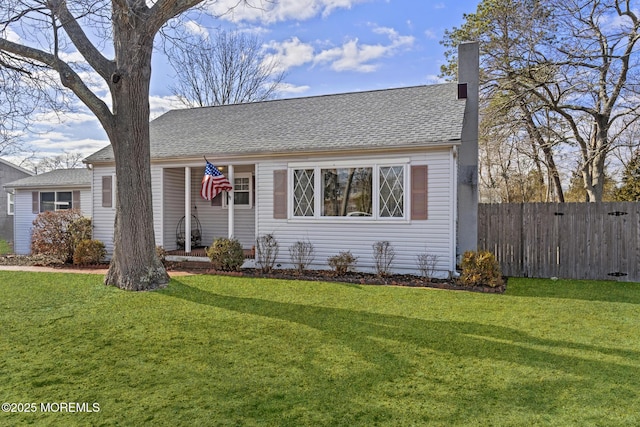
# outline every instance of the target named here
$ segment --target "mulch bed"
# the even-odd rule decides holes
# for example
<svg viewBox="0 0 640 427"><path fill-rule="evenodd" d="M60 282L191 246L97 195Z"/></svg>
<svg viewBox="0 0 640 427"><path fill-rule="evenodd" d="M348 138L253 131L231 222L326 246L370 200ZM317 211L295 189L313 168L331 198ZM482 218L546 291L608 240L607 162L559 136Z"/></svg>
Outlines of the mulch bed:
<svg viewBox="0 0 640 427"><path fill-rule="evenodd" d="M392 275L380 276L371 273L351 272L338 276L333 270L309 270L299 274L296 270L278 269L268 273L263 273L257 269L243 269L237 272L217 271L211 268L209 263L195 262L167 262L166 266L168 271L183 271L201 274L222 275L240 277L267 278L289 280L321 281L345 283L360 285L375 285L398 286L432 288L462 291L467 291L489 293L504 293L506 285L498 287L479 286L475 287L462 286L454 279L430 279L413 275ZM108 268L109 264L86 265L82 266L66 264L51 264L48 259L42 259L35 257L9 255L11 256L0 256L0 264L11 265L25 265L48 266L61 269L73 269L88 270Z"/></svg>
<svg viewBox="0 0 640 427"><path fill-rule="evenodd" d="M344 275L337 275L333 270L309 270L300 274L297 270L278 269L268 273L263 273L257 269L243 269L237 272L217 271L205 265L193 265L196 263L169 263L168 270L183 270L201 274L223 275L237 277L267 278L289 280L321 281L345 283L361 285L378 285L435 288L440 289L489 293L504 293L506 286L494 287L483 286L471 287L461 285L454 279L430 279L412 275L401 275L397 274L382 276L370 273L356 272L349 272Z"/></svg>

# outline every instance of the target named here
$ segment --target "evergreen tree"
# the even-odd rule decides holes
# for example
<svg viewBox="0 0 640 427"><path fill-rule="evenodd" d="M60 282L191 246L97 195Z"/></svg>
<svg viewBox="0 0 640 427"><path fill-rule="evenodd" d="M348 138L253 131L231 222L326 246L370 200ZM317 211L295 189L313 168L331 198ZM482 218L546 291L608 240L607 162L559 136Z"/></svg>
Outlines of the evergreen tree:
<svg viewBox="0 0 640 427"><path fill-rule="evenodd" d="M621 186L617 188L614 194L615 200L620 201L640 201L640 148L634 154L632 158L625 166L623 174Z"/></svg>

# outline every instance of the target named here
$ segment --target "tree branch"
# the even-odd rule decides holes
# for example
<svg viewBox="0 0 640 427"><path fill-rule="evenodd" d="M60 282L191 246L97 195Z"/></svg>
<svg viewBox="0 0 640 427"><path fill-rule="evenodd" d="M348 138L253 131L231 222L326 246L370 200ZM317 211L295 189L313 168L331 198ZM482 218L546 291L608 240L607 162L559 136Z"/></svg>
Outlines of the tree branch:
<svg viewBox="0 0 640 427"><path fill-rule="evenodd" d="M65 31L81 55L86 59L89 64L105 81L109 82L111 74L115 71L115 63L105 58L88 38L76 19L67 8L66 4L66 0L49 0L50 7L53 13L59 20Z"/></svg>
<svg viewBox="0 0 640 427"><path fill-rule="evenodd" d="M34 48L11 42L5 39L0 38L0 51L5 51L43 64L58 72L62 84L74 92L91 110L97 117L106 129L112 129L112 115L107 105L88 88L78 74L65 62L50 53Z"/></svg>

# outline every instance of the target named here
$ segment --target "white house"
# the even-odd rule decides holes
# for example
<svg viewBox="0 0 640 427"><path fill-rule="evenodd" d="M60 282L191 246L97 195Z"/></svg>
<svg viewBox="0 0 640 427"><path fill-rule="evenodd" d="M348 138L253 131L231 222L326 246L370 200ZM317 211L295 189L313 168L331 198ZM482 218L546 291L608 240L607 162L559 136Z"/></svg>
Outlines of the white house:
<svg viewBox="0 0 640 427"><path fill-rule="evenodd" d="M236 237L247 250L255 245L256 237L272 233L280 244L279 266L290 267L288 248L300 240L308 240L314 245L316 256L312 268L327 268L326 258L350 250L358 259L357 269L370 270L374 268L372 245L379 241L389 241L397 253L392 267L395 272L414 273L418 271L416 256L425 253L438 255L438 271L444 276L455 269L457 256L467 249L475 249L477 234L478 47L475 42L459 47L459 83L452 83L171 111L151 122L151 169L156 243L168 250L183 249L186 256L193 254L196 245L209 245L217 237ZM108 146L85 159L92 169L91 182L94 237L103 241L111 253L115 212L114 193L116 176L112 148ZM234 186L234 190L211 201L203 200L199 194L206 158L219 168ZM183 230L197 230L199 239L184 239Z"/></svg>
<svg viewBox="0 0 640 427"><path fill-rule="evenodd" d="M31 233L34 219L41 212L75 208L79 208L84 216L92 217L91 182L92 171L86 169L67 169L57 170L13 181L4 185L6 190L13 192L14 208L14 253L19 254L29 254L31 249Z"/></svg>

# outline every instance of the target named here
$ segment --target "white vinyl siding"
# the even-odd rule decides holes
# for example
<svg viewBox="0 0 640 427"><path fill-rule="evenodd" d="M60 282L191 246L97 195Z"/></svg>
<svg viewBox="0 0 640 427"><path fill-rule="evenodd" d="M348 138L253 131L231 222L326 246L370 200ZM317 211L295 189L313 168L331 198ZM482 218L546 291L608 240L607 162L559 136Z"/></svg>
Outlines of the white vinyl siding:
<svg viewBox="0 0 640 427"><path fill-rule="evenodd" d="M32 202L33 192L67 192L80 191L80 209L83 215L87 217L91 217L91 201L92 193L89 188L47 188L45 189L16 189L14 199L14 252L17 254L29 254L31 250L31 238L33 222L38 215L33 213L33 206Z"/></svg>
<svg viewBox="0 0 640 427"><path fill-rule="evenodd" d="M297 241L308 239L314 246L316 255L312 268L327 269L326 259L343 251L351 251L358 259L356 269L364 271L375 271L372 246L377 241L389 241L397 253L391 269L399 273L419 273L416 258L420 253L430 253L438 256L438 271L443 276L455 269L454 212L454 189L455 181L451 149L432 149L411 155L401 154L397 156L400 164L405 160L411 165L427 165L429 173L428 186L428 204L429 214L427 220L409 220L410 206L404 206L405 218L380 218L376 221L366 218L307 218L273 219L273 187L274 171L286 169L291 170L299 165L304 170L303 163L282 160L261 163L256 169L258 235L273 233L280 244L279 262L284 267L291 267L288 248ZM358 163L375 162L394 164L395 155L358 156ZM312 160L322 164L332 161L339 162L351 161L353 157L344 157L305 159L304 164L310 164ZM409 171L405 168L405 182L410 186ZM288 179L288 190L291 202L292 179Z"/></svg>
<svg viewBox="0 0 640 427"><path fill-rule="evenodd" d="M213 206L211 201L207 201L200 196L201 183L204 167L191 167L191 213L196 216L201 225L202 237L201 245L209 247L216 238L228 237L228 206ZM161 210L163 214L164 229L162 233L164 241L164 248L168 250L177 249L176 232L179 222L185 216L184 195L185 168L164 168L163 187L164 201ZM251 249L255 243L255 210L246 206L240 208L236 206L234 210L235 216L235 232L233 237L239 240L245 249ZM252 177L250 172L237 172L254 166L236 167L236 176Z"/></svg>
<svg viewBox="0 0 640 427"><path fill-rule="evenodd" d="M93 171L92 183L93 217L93 233L94 239L100 240L105 244L105 248L109 256L113 253L113 235L115 216L115 202L109 207L103 207L103 190L102 185L103 181L103 177L112 177L112 190L115 195L115 166L94 166Z"/></svg>

